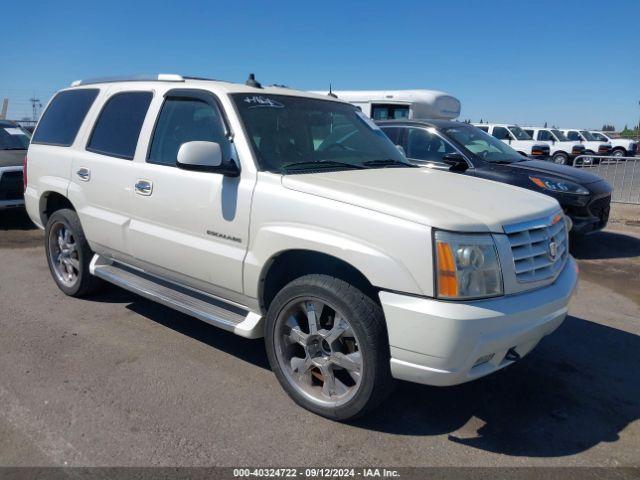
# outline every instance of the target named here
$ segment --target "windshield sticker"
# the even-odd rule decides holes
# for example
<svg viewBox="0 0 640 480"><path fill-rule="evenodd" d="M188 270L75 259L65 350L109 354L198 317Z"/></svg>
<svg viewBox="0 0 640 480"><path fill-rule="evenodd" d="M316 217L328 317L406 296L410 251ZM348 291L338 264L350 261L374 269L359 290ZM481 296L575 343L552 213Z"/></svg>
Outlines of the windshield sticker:
<svg viewBox="0 0 640 480"><path fill-rule="evenodd" d="M246 97L242 100L246 103L250 105L249 108L265 107L274 108L283 108L286 106L281 103L277 101L267 97L257 95L255 96Z"/></svg>
<svg viewBox="0 0 640 480"><path fill-rule="evenodd" d="M10 135L24 135L24 133L21 129L11 127L13 128L5 128L4 130Z"/></svg>
<svg viewBox="0 0 640 480"><path fill-rule="evenodd" d="M379 131L380 129L372 120L359 110L354 111L358 117L370 128L375 131Z"/></svg>

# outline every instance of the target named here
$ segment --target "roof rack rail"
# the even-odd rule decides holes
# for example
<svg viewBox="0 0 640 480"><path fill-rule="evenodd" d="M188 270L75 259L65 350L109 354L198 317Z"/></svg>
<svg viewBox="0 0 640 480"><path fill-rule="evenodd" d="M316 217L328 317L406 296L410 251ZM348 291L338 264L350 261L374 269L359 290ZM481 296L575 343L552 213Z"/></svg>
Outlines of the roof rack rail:
<svg viewBox="0 0 640 480"><path fill-rule="evenodd" d="M110 83L134 81L156 81L179 82L183 82L185 78L180 75L174 74L158 74L156 75L136 75L124 76L106 77L94 78L83 80L77 80L71 83L72 87L91 84L102 83Z"/></svg>

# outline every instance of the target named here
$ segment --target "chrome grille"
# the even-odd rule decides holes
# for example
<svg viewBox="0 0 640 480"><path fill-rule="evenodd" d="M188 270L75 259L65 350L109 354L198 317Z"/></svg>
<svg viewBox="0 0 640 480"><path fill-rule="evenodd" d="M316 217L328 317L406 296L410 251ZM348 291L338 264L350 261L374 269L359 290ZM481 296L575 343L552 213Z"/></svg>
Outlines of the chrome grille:
<svg viewBox="0 0 640 480"><path fill-rule="evenodd" d="M568 242L566 225L563 215L559 214L553 217L536 221L507 226L504 229L509 241L513 258L517 282L535 282L555 277L562 269L568 256Z"/></svg>

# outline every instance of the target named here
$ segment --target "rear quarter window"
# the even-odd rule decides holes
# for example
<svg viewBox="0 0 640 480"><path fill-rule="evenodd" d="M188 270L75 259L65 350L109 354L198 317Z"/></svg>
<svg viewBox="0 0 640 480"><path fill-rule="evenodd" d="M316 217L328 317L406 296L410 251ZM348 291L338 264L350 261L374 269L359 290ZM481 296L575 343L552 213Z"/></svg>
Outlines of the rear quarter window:
<svg viewBox="0 0 640 480"><path fill-rule="evenodd" d="M65 146L73 144L79 129L87 113L98 94L99 89L79 89L59 92L52 100L43 115L32 138L32 143Z"/></svg>

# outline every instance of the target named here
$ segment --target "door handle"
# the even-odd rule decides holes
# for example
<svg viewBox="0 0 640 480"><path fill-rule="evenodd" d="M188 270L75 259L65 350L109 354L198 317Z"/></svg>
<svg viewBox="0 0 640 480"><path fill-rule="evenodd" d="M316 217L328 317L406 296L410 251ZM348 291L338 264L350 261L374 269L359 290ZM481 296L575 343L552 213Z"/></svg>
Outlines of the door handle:
<svg viewBox="0 0 640 480"><path fill-rule="evenodd" d="M134 188L136 193L140 195L146 196L150 196L152 194L153 186L152 182L147 180L138 180L135 185Z"/></svg>
<svg viewBox="0 0 640 480"><path fill-rule="evenodd" d="M76 174L80 180L85 181L89 181L91 176L90 170L86 168L82 167L76 173Z"/></svg>

